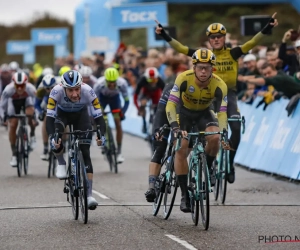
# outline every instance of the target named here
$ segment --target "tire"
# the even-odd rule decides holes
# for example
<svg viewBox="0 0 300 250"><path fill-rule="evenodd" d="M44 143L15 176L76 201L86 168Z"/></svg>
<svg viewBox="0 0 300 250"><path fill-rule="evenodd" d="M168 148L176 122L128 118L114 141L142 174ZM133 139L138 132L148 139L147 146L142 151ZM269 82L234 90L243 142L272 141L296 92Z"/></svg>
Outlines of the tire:
<svg viewBox="0 0 300 250"><path fill-rule="evenodd" d="M27 130L23 135L23 160L24 174L26 175L28 174L28 170L29 164L28 166L29 160L29 152L30 152L29 148L28 135Z"/></svg>
<svg viewBox="0 0 300 250"><path fill-rule="evenodd" d="M228 159L228 151L226 150L221 149L220 167L221 176L220 177L220 185L219 187L220 197L222 204L224 204L226 199L227 185L227 181L229 168Z"/></svg>
<svg viewBox="0 0 300 250"><path fill-rule="evenodd" d="M17 152L17 169L18 177L21 177L22 175L22 171L23 155L23 141L22 137L19 131L18 135L19 134L17 138L16 148Z"/></svg>
<svg viewBox="0 0 300 250"><path fill-rule="evenodd" d="M172 156L170 159L169 166L167 166L165 179L165 183L164 202L164 208L163 215L165 220L167 220L169 217L172 211L172 209L174 205L175 200L178 187L178 183L176 175L174 170L174 166L175 152L172 152ZM168 197L172 198L171 199L168 203ZM172 193L173 190L173 195Z"/></svg>
<svg viewBox="0 0 300 250"><path fill-rule="evenodd" d="M87 223L88 219L88 213L87 194L87 177L84 163L81 150L80 152L79 150L78 155L77 163L77 167L76 169L79 186L79 198L81 214L82 219L85 225Z"/></svg>
<svg viewBox="0 0 300 250"><path fill-rule="evenodd" d="M201 179L198 173L200 168L198 167L200 166L195 166L193 162L193 158L191 158L190 161L189 165L188 184L189 193L191 209L191 214L192 220L195 226L197 226L199 221L199 201L201 197L200 196L201 184ZM197 169L197 172L195 172L195 169Z"/></svg>
<svg viewBox="0 0 300 250"><path fill-rule="evenodd" d="M57 161L55 156L52 152L52 175L54 178L56 169L57 163Z"/></svg>
<svg viewBox="0 0 300 250"><path fill-rule="evenodd" d="M214 160L213 165L213 166L216 170L216 180L213 191L214 191L214 196L216 202L218 200L219 192L220 178L219 180L220 170L219 165L217 160Z"/></svg>
<svg viewBox="0 0 300 250"><path fill-rule="evenodd" d="M109 126L107 127L108 131L107 132L109 144L108 150L108 154L109 154L107 158L109 162L110 166L110 171L116 173L118 173L118 166L117 157L116 148L112 132L110 127Z"/></svg>
<svg viewBox="0 0 300 250"><path fill-rule="evenodd" d="M155 185L156 198L155 199L152 207L153 209L153 216L155 216L157 215L161 205L162 200L164 195L165 187L165 179L163 175L160 175L157 179Z"/></svg>
<svg viewBox="0 0 300 250"><path fill-rule="evenodd" d="M207 229L208 231L209 223L210 210L209 203L209 186L208 173L208 169L206 161L206 157L205 154L201 154L200 156L199 167L200 173L199 171L200 181L201 179L200 186L202 183L202 192L200 192L200 207L202 218L202 223L206 231Z"/></svg>
<svg viewBox="0 0 300 250"><path fill-rule="evenodd" d="M78 220L79 214L79 192L77 188L76 190L74 189L78 187L78 180L76 185L74 176L71 175L71 161L69 157L68 166L68 174L67 185L69 189L69 194L68 194L70 199L69 202L70 203L72 207L72 211L74 219L74 220Z"/></svg>

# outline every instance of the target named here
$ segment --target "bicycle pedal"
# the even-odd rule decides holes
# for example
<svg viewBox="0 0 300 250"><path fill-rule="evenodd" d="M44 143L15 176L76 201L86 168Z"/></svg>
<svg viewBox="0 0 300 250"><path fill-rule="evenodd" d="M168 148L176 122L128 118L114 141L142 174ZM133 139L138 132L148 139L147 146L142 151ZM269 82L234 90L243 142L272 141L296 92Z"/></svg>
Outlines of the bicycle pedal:
<svg viewBox="0 0 300 250"><path fill-rule="evenodd" d="M69 193L69 189L66 187L65 186L63 192L65 193Z"/></svg>

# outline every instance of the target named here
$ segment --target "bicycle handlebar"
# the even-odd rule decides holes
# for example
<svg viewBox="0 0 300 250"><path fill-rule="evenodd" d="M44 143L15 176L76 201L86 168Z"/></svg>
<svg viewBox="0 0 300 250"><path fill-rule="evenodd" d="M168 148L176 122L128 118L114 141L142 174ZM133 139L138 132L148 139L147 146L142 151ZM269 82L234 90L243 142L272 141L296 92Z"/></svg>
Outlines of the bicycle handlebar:
<svg viewBox="0 0 300 250"><path fill-rule="evenodd" d="M231 121L237 121L241 122L242 126L242 134L246 133L245 132L245 117L243 116L240 118L228 118L229 123Z"/></svg>
<svg viewBox="0 0 300 250"><path fill-rule="evenodd" d="M74 130L71 132L59 132L59 130L57 127L55 130L55 142L58 143L59 135L68 134L73 134L77 135L91 132L96 132L97 134L98 139L101 139L101 134L100 125L97 125L97 129L91 130L82 131L80 130Z"/></svg>

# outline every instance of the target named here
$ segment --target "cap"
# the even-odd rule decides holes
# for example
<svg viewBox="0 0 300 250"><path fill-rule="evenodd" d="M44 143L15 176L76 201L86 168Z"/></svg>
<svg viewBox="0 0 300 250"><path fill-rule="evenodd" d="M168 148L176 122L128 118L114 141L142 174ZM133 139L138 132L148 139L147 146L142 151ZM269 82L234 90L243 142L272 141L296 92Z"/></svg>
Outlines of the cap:
<svg viewBox="0 0 300 250"><path fill-rule="evenodd" d="M295 43L295 47L298 48L296 47L300 47L300 40L297 40Z"/></svg>
<svg viewBox="0 0 300 250"><path fill-rule="evenodd" d="M256 56L252 54L249 54L245 55L245 57L243 59L244 64L246 62L252 61L256 61Z"/></svg>

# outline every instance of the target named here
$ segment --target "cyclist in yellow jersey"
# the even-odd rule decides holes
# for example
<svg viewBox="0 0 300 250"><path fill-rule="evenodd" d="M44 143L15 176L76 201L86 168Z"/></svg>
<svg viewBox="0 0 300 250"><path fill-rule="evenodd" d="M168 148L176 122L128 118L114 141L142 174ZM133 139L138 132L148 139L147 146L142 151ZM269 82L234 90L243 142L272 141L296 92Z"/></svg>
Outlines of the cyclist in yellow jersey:
<svg viewBox="0 0 300 250"><path fill-rule="evenodd" d="M255 46L270 32L272 28L278 25L277 19L275 19L276 14L275 12L266 26L249 41L239 47L232 48L227 48L225 45L226 28L221 23L212 23L207 29L206 34L213 49L213 52L216 56L215 74L222 78L222 80L228 85L228 107L227 114L229 118L240 118L240 113L237 106L236 88L238 72L238 58L249 51ZM235 182L235 172L233 164L236 151L240 142L240 122L229 122L232 133L229 142L231 150L229 156L231 170L228 179L229 184ZM196 50L183 45L179 42L168 35L160 24L156 21L159 24L156 28L156 33L160 34L175 50L191 57Z"/></svg>
<svg viewBox="0 0 300 250"><path fill-rule="evenodd" d="M227 130L227 87L224 81L219 77L212 73L216 58L212 51L205 49L199 49L192 55L193 69L185 71L177 76L175 83L171 91L166 107L167 118L174 134L181 132L184 138L190 132L193 126L196 131L218 132L224 128ZM187 157L190 151L188 148L190 143L184 139L181 144L181 149L176 152L175 159L175 170L182 193L180 209L184 212L190 212L190 202L187 187L187 180L188 168ZM212 174L211 167L213 162L219 150L219 145L220 135L211 135L206 137L207 143L205 148L207 159L207 164ZM218 113L218 120L210 107L214 99ZM211 184L214 185L215 180L212 179ZM177 118L177 109L179 111Z"/></svg>

